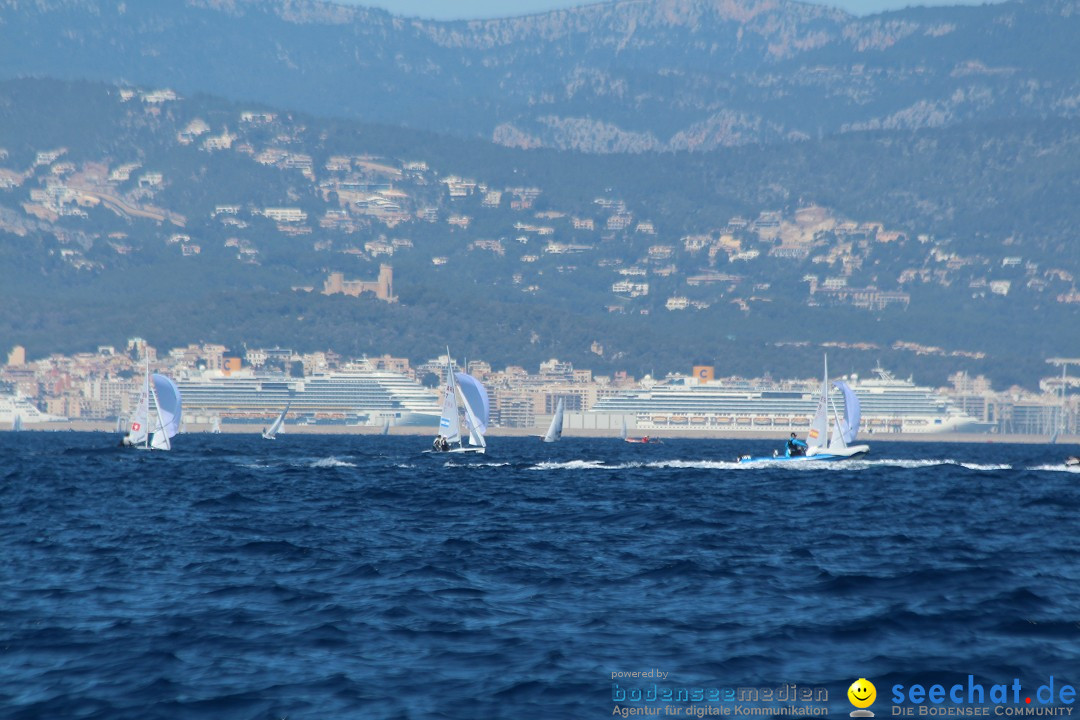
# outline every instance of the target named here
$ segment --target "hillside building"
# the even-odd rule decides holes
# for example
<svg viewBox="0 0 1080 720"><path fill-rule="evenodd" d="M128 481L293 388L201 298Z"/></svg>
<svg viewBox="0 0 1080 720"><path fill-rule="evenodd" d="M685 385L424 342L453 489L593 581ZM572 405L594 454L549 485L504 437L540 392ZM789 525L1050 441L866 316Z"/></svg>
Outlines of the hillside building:
<svg viewBox="0 0 1080 720"><path fill-rule="evenodd" d="M373 293L377 299L390 303L397 303L397 297L393 295L393 271L390 265L380 265L380 270L377 280L373 281L353 280L346 280L341 272L332 272L324 283L323 295L344 294L353 297L357 297L364 293Z"/></svg>

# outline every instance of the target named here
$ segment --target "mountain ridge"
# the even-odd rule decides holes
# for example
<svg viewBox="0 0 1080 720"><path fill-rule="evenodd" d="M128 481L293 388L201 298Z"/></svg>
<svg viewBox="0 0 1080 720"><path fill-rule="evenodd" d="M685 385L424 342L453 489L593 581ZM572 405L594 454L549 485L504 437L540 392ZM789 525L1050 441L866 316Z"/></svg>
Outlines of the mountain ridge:
<svg viewBox="0 0 1080 720"><path fill-rule="evenodd" d="M312 0L189 0L183 5L115 5L99 0L47 0L31 5L5 0L0 6L5 43L0 44L0 77L41 76L167 86L188 94L199 92L323 115L416 128L525 148L548 147L594 153L701 151L736 145L785 142L873 128L919 129L1009 117L1077 116L1080 112L1080 80L1075 73L1080 20L1077 0L1012 0L998 5L915 8L859 18L833 8L785 0L622 0L511 18L444 22L398 17L385 11Z"/></svg>

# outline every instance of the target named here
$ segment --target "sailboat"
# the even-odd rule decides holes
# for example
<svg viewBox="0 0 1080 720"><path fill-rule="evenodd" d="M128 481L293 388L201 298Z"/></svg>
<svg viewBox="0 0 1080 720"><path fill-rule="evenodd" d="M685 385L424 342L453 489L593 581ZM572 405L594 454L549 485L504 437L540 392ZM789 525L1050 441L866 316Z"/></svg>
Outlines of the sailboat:
<svg viewBox="0 0 1080 720"><path fill-rule="evenodd" d="M380 434L385 436L390 434L391 421L388 419L386 419L383 426Z"/></svg>
<svg viewBox="0 0 1080 720"><path fill-rule="evenodd" d="M220 417L215 415L211 421L210 434L221 434L221 421Z"/></svg>
<svg viewBox="0 0 1080 720"><path fill-rule="evenodd" d="M659 443L660 441L656 439L650 440L649 436L637 437L632 437L628 435L628 430L625 417L623 417L620 438L628 443L637 444Z"/></svg>
<svg viewBox="0 0 1080 720"><path fill-rule="evenodd" d="M23 423L22 416L17 414L14 419L12 426L12 432L18 432L23 430Z"/></svg>
<svg viewBox="0 0 1080 720"><path fill-rule="evenodd" d="M550 443L558 441L562 436L564 412L564 399L560 398L554 415L546 433L542 438L543 442Z"/></svg>
<svg viewBox="0 0 1080 720"><path fill-rule="evenodd" d="M447 382L440 419L439 434L433 444L432 452L475 453L486 453L486 443L484 436L489 420L490 406L486 390L478 380L467 373L453 372L448 349ZM469 447L464 445L461 432L458 401L459 396L463 407L469 442Z"/></svg>
<svg viewBox="0 0 1080 720"><path fill-rule="evenodd" d="M179 390L174 381L163 375L149 373L149 365L147 360L143 389L131 420L128 432L122 441L122 445L133 446L143 449L171 450L171 440L179 431L179 427L182 420L182 404ZM149 402L152 395L156 411L152 429L149 414Z"/></svg>
<svg viewBox="0 0 1080 720"><path fill-rule="evenodd" d="M771 457L754 457L745 455L738 458L739 463L766 461L827 461L848 459L869 453L869 446L864 444L854 444L860 420L860 402L855 392L845 382L837 381L832 385L841 392L844 403L844 418L840 417L835 406L829 397L830 388L826 357L823 381L816 411L809 430L804 454L775 454ZM830 425L830 410L832 415L832 422Z"/></svg>
<svg viewBox="0 0 1080 720"><path fill-rule="evenodd" d="M291 398L285 408L279 415L270 427L269 429L264 429L262 433L262 438L269 440L275 440L278 432L280 432L283 426L286 415L288 412L291 405Z"/></svg>

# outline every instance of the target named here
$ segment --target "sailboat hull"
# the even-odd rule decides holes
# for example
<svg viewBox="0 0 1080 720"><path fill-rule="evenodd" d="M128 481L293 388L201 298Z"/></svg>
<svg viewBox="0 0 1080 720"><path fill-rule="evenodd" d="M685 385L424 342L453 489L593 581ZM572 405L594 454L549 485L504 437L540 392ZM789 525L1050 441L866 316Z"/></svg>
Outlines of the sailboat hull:
<svg viewBox="0 0 1080 720"><path fill-rule="evenodd" d="M770 456L757 457L745 456L738 458L738 462L742 464L749 463L768 462L772 463L783 462L825 462L847 460L863 456L869 453L869 445L853 445L841 450L823 451L809 455L789 456L779 455L774 457Z"/></svg>
<svg viewBox="0 0 1080 720"><path fill-rule="evenodd" d="M422 451L425 454L431 454L435 455L467 453L480 454L486 454L486 447L472 447L464 446L462 447L456 447L445 450L437 450L431 449Z"/></svg>

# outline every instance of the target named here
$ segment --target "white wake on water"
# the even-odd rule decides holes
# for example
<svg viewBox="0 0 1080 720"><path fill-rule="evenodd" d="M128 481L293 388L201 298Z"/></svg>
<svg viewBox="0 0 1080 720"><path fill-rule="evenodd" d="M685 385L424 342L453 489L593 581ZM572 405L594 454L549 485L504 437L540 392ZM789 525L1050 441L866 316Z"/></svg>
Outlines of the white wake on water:
<svg viewBox="0 0 1080 720"><path fill-rule="evenodd" d="M702 460L683 460L679 459L608 464L600 460L573 460L561 462L548 461L540 462L528 469L537 471L550 470L603 470L610 471L640 468L664 469L753 470L781 468L802 471L847 471L886 467L913 469L940 466L953 466L978 471L993 471L1014 469L1010 464L980 464L951 459L883 459L858 459L842 461L772 461L766 460L753 463L740 463L736 461Z"/></svg>
<svg viewBox="0 0 1080 720"><path fill-rule="evenodd" d="M509 462L467 462L457 463L452 461L448 461L443 464L444 468L456 467L469 468L492 467L501 467L508 466Z"/></svg>
<svg viewBox="0 0 1080 720"><path fill-rule="evenodd" d="M609 470L620 469L627 466L609 466L598 460L573 460L564 462L543 461L529 468L531 470L591 470L595 469L600 470Z"/></svg>
<svg viewBox="0 0 1080 720"><path fill-rule="evenodd" d="M353 463L347 462L332 456L331 457L319 459L311 463L309 467L316 468L352 467L358 467Z"/></svg>

